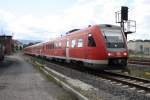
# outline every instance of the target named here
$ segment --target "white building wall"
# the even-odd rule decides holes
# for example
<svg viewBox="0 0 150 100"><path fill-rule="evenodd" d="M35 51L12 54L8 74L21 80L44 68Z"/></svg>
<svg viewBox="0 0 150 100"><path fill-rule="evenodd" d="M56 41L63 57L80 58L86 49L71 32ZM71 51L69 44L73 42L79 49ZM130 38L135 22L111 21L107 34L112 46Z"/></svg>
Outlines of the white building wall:
<svg viewBox="0 0 150 100"><path fill-rule="evenodd" d="M128 49L134 51L135 53L139 53L140 52L146 54L150 54L150 42L128 42Z"/></svg>

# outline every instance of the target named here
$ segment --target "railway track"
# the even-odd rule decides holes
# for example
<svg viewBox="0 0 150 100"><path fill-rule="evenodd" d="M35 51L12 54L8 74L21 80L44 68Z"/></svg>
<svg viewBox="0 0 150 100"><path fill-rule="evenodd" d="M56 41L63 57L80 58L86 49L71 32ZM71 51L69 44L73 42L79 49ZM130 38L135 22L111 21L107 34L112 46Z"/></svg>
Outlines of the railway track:
<svg viewBox="0 0 150 100"><path fill-rule="evenodd" d="M88 74L96 76L97 78L101 78L109 80L116 83L117 85L118 83L121 84L123 86L131 87L135 89L140 92L149 93L150 93L150 80L149 80L142 78L136 77L125 75L120 74L116 73L114 73L106 71L101 71L101 72L94 70L90 70L83 67L80 71L80 68L82 67L77 67L72 64L62 63L58 62L54 62L44 61L44 64L49 67L51 66L55 66L53 67L56 71L60 72L62 70L58 68L62 67L66 67L68 70L68 68L76 70L87 74L88 72Z"/></svg>
<svg viewBox="0 0 150 100"><path fill-rule="evenodd" d="M134 64L145 65L150 65L150 60L130 60L128 61L130 64Z"/></svg>
<svg viewBox="0 0 150 100"><path fill-rule="evenodd" d="M150 80L149 80L142 78L136 77L125 75L115 73L109 72L105 72L105 74L98 74L100 75L104 78L108 79L112 81L116 81L116 82L124 84L129 86L134 87L136 88L142 92L150 92Z"/></svg>

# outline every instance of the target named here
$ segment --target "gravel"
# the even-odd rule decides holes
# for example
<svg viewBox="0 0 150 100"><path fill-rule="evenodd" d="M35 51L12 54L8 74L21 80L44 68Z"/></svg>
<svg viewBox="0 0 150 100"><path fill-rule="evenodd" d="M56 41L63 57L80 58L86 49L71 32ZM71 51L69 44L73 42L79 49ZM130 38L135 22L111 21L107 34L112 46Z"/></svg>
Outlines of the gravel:
<svg viewBox="0 0 150 100"><path fill-rule="evenodd" d="M110 81L103 79L100 78L87 73L79 72L79 71L68 68L53 64L46 64L46 66L51 68L67 76L68 77L75 79L80 80L93 86L99 90L97 91L92 91L89 95L90 100L99 100L100 97L103 100L150 100L150 97L148 96L144 96L147 94L143 93L139 93L137 91L139 90L135 89L136 90L130 88L133 88L131 87L123 87L121 86L125 86L125 85L113 83Z"/></svg>

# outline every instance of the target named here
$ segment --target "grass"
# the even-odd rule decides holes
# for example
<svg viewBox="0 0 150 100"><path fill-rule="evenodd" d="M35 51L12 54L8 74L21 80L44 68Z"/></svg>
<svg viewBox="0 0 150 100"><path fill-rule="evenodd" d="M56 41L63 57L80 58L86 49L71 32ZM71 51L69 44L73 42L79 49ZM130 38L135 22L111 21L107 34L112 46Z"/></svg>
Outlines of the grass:
<svg viewBox="0 0 150 100"><path fill-rule="evenodd" d="M137 66L137 68L133 66L129 66L129 70L130 70L132 76L141 77L141 78L150 79L150 68L149 68L143 69L145 68L141 69L143 68L138 68ZM150 59L150 55L138 54L134 55L136 54L130 54L129 56L129 60L145 60L149 61Z"/></svg>
<svg viewBox="0 0 150 100"><path fill-rule="evenodd" d="M131 74L132 76L141 77L141 78L150 79L150 70L143 70L136 68L131 68L130 66L129 70L130 68Z"/></svg>
<svg viewBox="0 0 150 100"><path fill-rule="evenodd" d="M79 100L77 98L72 95L69 95L65 93L61 93L57 98L57 100ZM70 98L72 99L69 99Z"/></svg>
<svg viewBox="0 0 150 100"><path fill-rule="evenodd" d="M129 60L146 60L144 59L149 60L150 60L150 55L138 54L134 55L136 54L130 54L129 56Z"/></svg>

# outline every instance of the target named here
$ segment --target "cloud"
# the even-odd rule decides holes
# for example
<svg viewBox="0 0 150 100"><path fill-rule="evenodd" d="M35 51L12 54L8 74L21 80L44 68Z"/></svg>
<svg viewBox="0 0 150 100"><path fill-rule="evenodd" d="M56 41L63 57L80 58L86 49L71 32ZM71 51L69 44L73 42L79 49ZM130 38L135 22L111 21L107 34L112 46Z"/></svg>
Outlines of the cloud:
<svg viewBox="0 0 150 100"><path fill-rule="evenodd" d="M8 25L10 21L11 23L14 17L11 13L6 12L2 10L0 10L0 33L1 35L6 34L11 35L11 31L9 30L9 26Z"/></svg>
<svg viewBox="0 0 150 100"><path fill-rule="evenodd" d="M133 2L131 10L132 12L130 14L131 18L135 20L136 20L136 33L129 35L130 39L150 39L150 32L149 28L150 24L149 21L150 23L150 9L149 4L150 6L150 1L148 0L133 0Z"/></svg>
<svg viewBox="0 0 150 100"><path fill-rule="evenodd" d="M150 2L147 0L142 0L144 1L138 0L133 0L129 2L126 0L77 0L77 2L73 4L72 5L69 9L64 9L64 13L63 11L60 15L58 14L53 15L55 14L46 15L40 16L42 17L31 15L15 15L8 11L2 10L0 10L0 23L1 29L3 29L14 33L14 38L19 39L23 39L46 40L52 38L57 37L74 28L81 28L85 27L89 25L98 24L116 24L115 21L115 12L120 10L121 5L129 6L129 13L130 19L133 19L137 21L137 32L134 34L129 35L129 39L138 38L142 37L145 38L150 38L149 34L147 33L150 33L148 29L149 29L150 13L149 15L150 9L150 7L148 6ZM144 37L143 34L146 34L147 37Z"/></svg>

